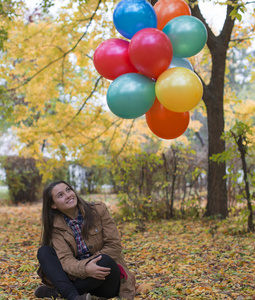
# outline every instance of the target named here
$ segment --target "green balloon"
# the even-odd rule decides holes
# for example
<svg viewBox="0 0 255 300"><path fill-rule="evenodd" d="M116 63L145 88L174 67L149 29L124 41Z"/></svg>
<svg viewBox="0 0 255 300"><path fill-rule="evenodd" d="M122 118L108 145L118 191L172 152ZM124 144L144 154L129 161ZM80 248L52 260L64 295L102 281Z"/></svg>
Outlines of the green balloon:
<svg viewBox="0 0 255 300"><path fill-rule="evenodd" d="M191 16L186 15L184 16L180 16L173 19L168 22L163 29L163 31L169 38L172 44L173 50L173 56L178 57L184 58L193 56L202 50L206 43L207 39L207 31L205 25L198 18Z"/></svg>
<svg viewBox="0 0 255 300"><path fill-rule="evenodd" d="M141 74L135 73L129 73L120 76L115 79L111 84L108 89L107 94L107 103L110 110L117 116L124 119L134 119L139 117L145 114L152 106L154 102L156 97L155 92L155 81Z"/></svg>

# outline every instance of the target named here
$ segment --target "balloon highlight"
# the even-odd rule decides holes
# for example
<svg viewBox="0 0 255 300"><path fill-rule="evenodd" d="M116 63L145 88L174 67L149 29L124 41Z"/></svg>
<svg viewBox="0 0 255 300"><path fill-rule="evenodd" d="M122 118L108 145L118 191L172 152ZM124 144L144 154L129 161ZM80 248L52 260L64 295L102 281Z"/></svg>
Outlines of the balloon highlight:
<svg viewBox="0 0 255 300"><path fill-rule="evenodd" d="M202 97L203 93L203 87L201 82L199 78L195 73L188 69L180 67L176 67L167 70L160 75L156 83L156 95L161 104L166 108L173 111L178 112L185 112L193 109L200 101Z"/></svg>
<svg viewBox="0 0 255 300"><path fill-rule="evenodd" d="M148 1L144 0L121 0L117 5L114 11L113 16L113 20L115 27L120 34L126 38L131 39L135 33L142 29L147 28L157 28L157 17L155 11L152 6Z"/></svg>
<svg viewBox="0 0 255 300"><path fill-rule="evenodd" d="M183 0L159 0L154 6L154 7L157 17L158 23L157 28L161 30L164 28L164 27L168 22L176 17L183 15L191 15L191 11L187 3Z"/></svg>
<svg viewBox="0 0 255 300"><path fill-rule="evenodd" d="M148 126L153 133L157 136L163 139L174 139L182 135L186 130L189 124L190 117L189 112L185 112L181 113L171 111L167 109L156 99L152 107L146 114L146 121Z"/></svg>
<svg viewBox="0 0 255 300"><path fill-rule="evenodd" d="M143 29L134 35L130 42L129 47L129 54L131 61L137 70L141 73L151 78L156 79L161 73L167 69L172 59L173 51L171 43L168 37L161 31L157 29L151 28L146 28L148 29Z"/></svg>
<svg viewBox="0 0 255 300"><path fill-rule="evenodd" d="M163 32L168 36L171 41L173 48L173 55L177 57L184 57L182 58L190 57L195 55L203 49L207 40L207 31L204 24L198 19L192 16L178 16L166 24L167 25L163 28Z"/></svg>
<svg viewBox="0 0 255 300"><path fill-rule="evenodd" d="M137 72L136 68L133 65L130 60L128 52L129 45L128 41L116 38L114 38L103 42L96 48L93 59L94 65L99 74L106 78L110 80L114 80L119 76L128 73L133 73Z"/></svg>
<svg viewBox="0 0 255 300"><path fill-rule="evenodd" d="M155 100L155 82L142 74L131 73L122 75L113 81L108 89L107 94L107 103L109 108L115 115L124 119L132 119L137 118L141 116L147 112L152 106Z"/></svg>

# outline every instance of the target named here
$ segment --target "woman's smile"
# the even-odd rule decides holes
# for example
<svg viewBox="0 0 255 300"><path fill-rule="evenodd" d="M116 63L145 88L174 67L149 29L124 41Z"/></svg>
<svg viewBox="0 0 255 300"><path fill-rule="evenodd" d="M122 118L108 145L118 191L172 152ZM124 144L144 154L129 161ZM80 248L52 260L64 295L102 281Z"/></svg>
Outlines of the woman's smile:
<svg viewBox="0 0 255 300"><path fill-rule="evenodd" d="M64 183L60 183L55 186L52 190L52 196L53 202L51 207L54 209L58 209L59 211L72 218L72 219L76 218L78 214L77 203L77 197L75 193L69 186Z"/></svg>

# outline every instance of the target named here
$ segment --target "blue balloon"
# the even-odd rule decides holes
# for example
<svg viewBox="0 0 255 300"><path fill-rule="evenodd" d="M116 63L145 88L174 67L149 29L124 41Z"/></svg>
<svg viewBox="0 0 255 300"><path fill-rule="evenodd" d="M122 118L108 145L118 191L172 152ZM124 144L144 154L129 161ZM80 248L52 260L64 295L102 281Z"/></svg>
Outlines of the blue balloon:
<svg viewBox="0 0 255 300"><path fill-rule="evenodd" d="M194 71L193 67L189 60L187 58L183 58L175 57L173 55L171 63L169 67L170 68L178 67L182 67L192 70L190 71Z"/></svg>
<svg viewBox="0 0 255 300"><path fill-rule="evenodd" d="M184 16L179 16L171 20L167 23L163 29L163 31L169 38L172 44L173 50L173 56L185 58L190 57L195 55L202 50L206 43L207 39L207 31L205 25L198 18L191 16L186 15Z"/></svg>
<svg viewBox="0 0 255 300"><path fill-rule="evenodd" d="M116 78L111 84L108 89L107 94L107 102L108 106L113 113L117 116L124 119L134 119L139 117L146 113L152 106L154 102L156 97L155 92L155 81L141 74L135 73L127 73Z"/></svg>
<svg viewBox="0 0 255 300"><path fill-rule="evenodd" d="M117 5L114 11L113 16L113 20L115 27L120 34L126 38L131 39L135 33L142 29L147 28L157 28L157 16L155 11L152 5L148 1L144 0L121 0Z"/></svg>

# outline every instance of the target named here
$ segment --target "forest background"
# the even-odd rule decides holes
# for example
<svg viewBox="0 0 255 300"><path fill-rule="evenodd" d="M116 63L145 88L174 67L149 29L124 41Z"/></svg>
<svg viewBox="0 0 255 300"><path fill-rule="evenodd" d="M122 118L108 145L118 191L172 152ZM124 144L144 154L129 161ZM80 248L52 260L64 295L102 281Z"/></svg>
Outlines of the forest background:
<svg viewBox="0 0 255 300"><path fill-rule="evenodd" d="M39 237L39 219L41 190L49 181L61 178L70 182L88 199L102 197L107 202L123 234L127 256L135 255L130 261L142 287L140 297L156 299L186 298L223 299L254 299L254 275L252 263L254 243L254 113L255 109L254 94L254 4L237 1L223 2L216 4L227 8L222 28L215 27L203 17L198 2L189 1L192 14L204 22L208 32L208 41L204 50L189 59L204 85L203 101L191 112L191 122L185 134L174 140L161 140L150 132L143 117L133 120L123 120L110 113L105 103L105 95L110 82L99 75L93 65L93 53L101 42L111 37L120 37L113 25L112 14L117 2L89 1L66 1L61 9L51 14L50 9L55 5L54 1L42 1L32 10L27 10L25 2L7 0L0 3L1 17L0 39L1 55L1 115L0 122L2 139L11 138L6 155L0 158L5 174L1 184L8 185L8 194L4 193L1 202L1 224L4 247L1 251L1 259L8 267L9 273L2 272L4 285L0 290L3 298L12 295L14 299L27 299L37 282L34 275L28 280L35 270L36 260L23 262L17 249L25 252L30 249L35 252ZM198 271L204 262L208 266L201 283ZM165 286L169 275L175 273L171 287ZM152 251L164 242L164 246L159 256ZM166 254L170 248L173 266L167 261ZM156 261L157 270L153 268L146 272L152 261ZM183 271L188 268L191 273L183 280ZM182 245L174 239L177 235L184 240ZM227 248L219 248L224 241L229 241ZM227 277L224 269L228 264L229 272ZM11 252L6 250L11 246Z"/></svg>

